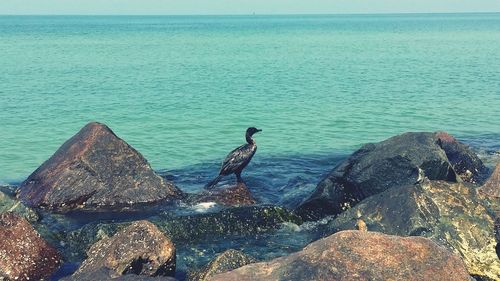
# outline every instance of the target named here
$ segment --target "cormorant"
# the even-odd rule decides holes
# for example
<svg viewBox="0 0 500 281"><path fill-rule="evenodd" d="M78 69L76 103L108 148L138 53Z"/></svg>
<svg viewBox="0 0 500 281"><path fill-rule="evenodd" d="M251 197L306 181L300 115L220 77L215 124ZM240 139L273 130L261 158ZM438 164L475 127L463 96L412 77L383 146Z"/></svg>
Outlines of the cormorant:
<svg viewBox="0 0 500 281"><path fill-rule="evenodd" d="M256 151L257 147L255 142L252 137L255 133L263 131L254 127L251 127L246 130L246 139L247 143L235 149L228 154L222 163L219 175L205 186L206 189L210 189L218 183L222 177L234 173L236 176L238 183L242 182L241 175L242 170L246 167L251 160Z"/></svg>

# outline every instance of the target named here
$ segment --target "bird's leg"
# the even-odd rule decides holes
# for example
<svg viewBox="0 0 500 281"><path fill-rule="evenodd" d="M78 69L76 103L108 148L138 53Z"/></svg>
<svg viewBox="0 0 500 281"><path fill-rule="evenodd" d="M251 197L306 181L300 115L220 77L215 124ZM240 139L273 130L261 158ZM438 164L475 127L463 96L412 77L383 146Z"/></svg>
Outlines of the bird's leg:
<svg viewBox="0 0 500 281"><path fill-rule="evenodd" d="M237 179L237 183L242 183L243 181L241 177L241 172L239 173L235 173Z"/></svg>

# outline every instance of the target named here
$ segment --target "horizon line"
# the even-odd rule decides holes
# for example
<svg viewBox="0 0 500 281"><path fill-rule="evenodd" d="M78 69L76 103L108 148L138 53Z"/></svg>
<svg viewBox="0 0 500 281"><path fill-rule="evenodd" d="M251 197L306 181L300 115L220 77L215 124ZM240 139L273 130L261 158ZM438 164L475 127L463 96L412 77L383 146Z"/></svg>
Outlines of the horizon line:
<svg viewBox="0 0 500 281"><path fill-rule="evenodd" d="M48 14L43 13L39 14L0 14L0 16L318 16L322 15L324 16L347 15L409 15L438 14L496 14L500 13L500 11L466 11L464 12L375 12L367 13L363 12L345 13L249 13L217 14L218 13L210 14L141 14L112 14L98 13L94 14L84 13L80 14L78 13L56 14Z"/></svg>

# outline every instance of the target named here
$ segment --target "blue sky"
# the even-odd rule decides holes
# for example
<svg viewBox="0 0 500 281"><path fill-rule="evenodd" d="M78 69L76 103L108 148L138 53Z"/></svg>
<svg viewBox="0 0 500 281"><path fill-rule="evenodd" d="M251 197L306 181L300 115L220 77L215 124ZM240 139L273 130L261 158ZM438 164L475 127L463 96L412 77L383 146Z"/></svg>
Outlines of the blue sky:
<svg viewBox="0 0 500 281"><path fill-rule="evenodd" d="M177 14L280 14L315 14L320 13L324 14L337 13L412 13L467 12L500 12L500 0L422 0L418 1L404 0L243 0L140 0L0 0L0 14L164 14L168 15Z"/></svg>

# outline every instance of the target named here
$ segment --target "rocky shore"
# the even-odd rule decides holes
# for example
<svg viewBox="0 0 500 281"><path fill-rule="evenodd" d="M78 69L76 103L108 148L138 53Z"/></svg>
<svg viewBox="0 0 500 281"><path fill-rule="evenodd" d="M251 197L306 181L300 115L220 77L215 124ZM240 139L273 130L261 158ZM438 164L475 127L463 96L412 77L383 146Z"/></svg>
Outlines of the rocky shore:
<svg viewBox="0 0 500 281"><path fill-rule="evenodd" d="M117 136L105 124L89 123L65 143L20 185L0 188L0 270L0 280L160 280L488 280L500 280L500 163L493 169L488 169L472 149L445 132L404 133L375 144L365 145L331 170L306 197L294 200L301 203L292 208L260 202L252 193L251 185L240 183L197 193L183 192L172 180L155 172L141 154ZM73 224L75 214L85 219L85 223ZM280 238L285 236L294 243L286 244ZM268 254L250 247L257 249L275 249Z"/></svg>

